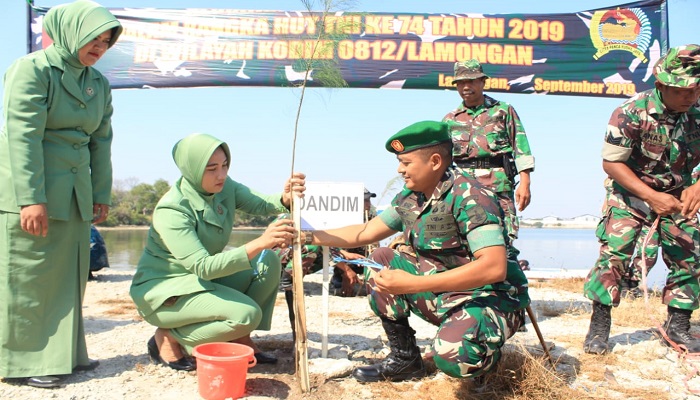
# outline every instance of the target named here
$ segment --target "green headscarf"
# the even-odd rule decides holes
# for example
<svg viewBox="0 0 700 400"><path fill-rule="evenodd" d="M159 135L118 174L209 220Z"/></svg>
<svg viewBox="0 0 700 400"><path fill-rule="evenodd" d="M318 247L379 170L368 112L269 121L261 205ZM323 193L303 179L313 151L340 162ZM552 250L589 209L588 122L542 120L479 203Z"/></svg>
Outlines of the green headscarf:
<svg viewBox="0 0 700 400"><path fill-rule="evenodd" d="M117 40L123 29L119 21L107 9L96 3L88 0L79 0L72 3L63 4L51 8L44 17L43 27L47 34L53 40L53 45L63 59L74 67L84 67L80 62L78 56L79 50L99 35L111 29L112 35L109 44L110 48Z"/></svg>
<svg viewBox="0 0 700 400"><path fill-rule="evenodd" d="M208 194L202 187L202 178L208 162L214 152L218 147L222 148L230 164L231 159L228 144L208 134L196 133L184 138L177 142L173 148L172 152L173 158L184 179L201 194Z"/></svg>

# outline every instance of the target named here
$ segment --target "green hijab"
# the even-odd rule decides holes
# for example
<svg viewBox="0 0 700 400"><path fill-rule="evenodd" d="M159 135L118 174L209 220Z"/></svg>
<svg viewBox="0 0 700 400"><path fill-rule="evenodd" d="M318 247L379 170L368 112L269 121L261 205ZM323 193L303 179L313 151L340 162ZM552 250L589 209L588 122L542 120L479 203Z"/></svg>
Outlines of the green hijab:
<svg viewBox="0 0 700 400"><path fill-rule="evenodd" d="M184 138L177 142L173 148L172 152L173 158L184 179L198 192L205 195L209 195L202 187L202 178L209 160L216 149L221 146L230 164L231 159L228 145L224 142L208 134L196 133Z"/></svg>
<svg viewBox="0 0 700 400"><path fill-rule="evenodd" d="M73 67L84 68L78 57L79 50L99 35L111 29L112 35L109 44L110 48L117 40L123 29L119 21L107 9L96 3L88 0L79 0L74 2L60 5L51 8L44 17L43 27L47 34L53 41L53 46L64 60Z"/></svg>

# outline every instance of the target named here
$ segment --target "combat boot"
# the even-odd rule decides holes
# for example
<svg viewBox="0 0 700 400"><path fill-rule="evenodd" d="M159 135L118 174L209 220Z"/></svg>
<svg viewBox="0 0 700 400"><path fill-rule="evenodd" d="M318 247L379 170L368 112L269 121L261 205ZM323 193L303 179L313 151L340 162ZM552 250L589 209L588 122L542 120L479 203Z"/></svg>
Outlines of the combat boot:
<svg viewBox="0 0 700 400"><path fill-rule="evenodd" d="M611 325L611 306L604 305L593 300L592 314L589 329L584 341L584 350L586 353L603 355L608 351L608 342Z"/></svg>
<svg viewBox="0 0 700 400"><path fill-rule="evenodd" d="M293 292L291 289L284 291L286 303L287 303L289 313L289 317L293 338L293 342L296 342L295 324L294 305L294 299Z"/></svg>
<svg viewBox="0 0 700 400"><path fill-rule="evenodd" d="M368 366L356 368L353 372L353 376L360 382L374 382L386 380L395 381L401 381L425 377L427 374L420 352L415 339L415 331L409 326L407 317L396 321L382 318L382 325L387 335L391 353L380 363Z"/></svg>
<svg viewBox="0 0 700 400"><path fill-rule="evenodd" d="M643 293L639 287L639 281L623 278L620 282L620 298L639 298L643 297Z"/></svg>
<svg viewBox="0 0 700 400"><path fill-rule="evenodd" d="M684 345L689 353L700 353L700 341L692 336L689 331L690 329L690 319L692 312L691 310L684 310L668 306L668 317L663 327L669 339L679 345ZM662 337L662 343L668 346L672 346L666 339Z"/></svg>

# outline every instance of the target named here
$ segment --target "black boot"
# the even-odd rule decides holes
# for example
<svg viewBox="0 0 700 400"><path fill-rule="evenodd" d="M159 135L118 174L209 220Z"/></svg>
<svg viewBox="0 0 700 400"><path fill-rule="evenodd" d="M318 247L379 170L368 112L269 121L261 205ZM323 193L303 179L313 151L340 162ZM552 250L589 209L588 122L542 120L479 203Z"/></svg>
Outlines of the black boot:
<svg viewBox="0 0 700 400"><path fill-rule="evenodd" d="M608 350L608 342L611 324L611 306L604 305L593 300L593 311L590 324L589 329L584 341L584 352L592 354L605 354Z"/></svg>
<svg viewBox="0 0 700 400"><path fill-rule="evenodd" d="M620 298L640 298L644 295L639 287L639 281L623 278L620 282Z"/></svg>
<svg viewBox="0 0 700 400"><path fill-rule="evenodd" d="M407 317L396 321L382 318L382 325L387 335L391 351L389 355L380 363L369 366L359 367L354 370L353 375L358 381L365 382L374 382L386 380L395 381L401 381L425 377L427 373L423 363L420 351L416 344L415 335L415 331L409 326Z"/></svg>
<svg viewBox="0 0 700 400"><path fill-rule="evenodd" d="M684 310L668 306L668 318L663 327L669 339L679 345L684 345L687 349L689 353L700 353L700 341L692 336L689 331L690 329L690 319L692 312L691 310ZM670 347L670 343L666 341L666 339L662 337L662 343Z"/></svg>
<svg viewBox="0 0 700 400"><path fill-rule="evenodd" d="M293 342L296 342L295 326L294 303L294 299L293 292L291 289L284 291L286 303L287 303L289 313L289 317L293 338Z"/></svg>
<svg viewBox="0 0 700 400"><path fill-rule="evenodd" d="M334 268L333 274L329 283L329 294L333 295L338 296L342 295L342 286L343 276L342 271L338 268Z"/></svg>

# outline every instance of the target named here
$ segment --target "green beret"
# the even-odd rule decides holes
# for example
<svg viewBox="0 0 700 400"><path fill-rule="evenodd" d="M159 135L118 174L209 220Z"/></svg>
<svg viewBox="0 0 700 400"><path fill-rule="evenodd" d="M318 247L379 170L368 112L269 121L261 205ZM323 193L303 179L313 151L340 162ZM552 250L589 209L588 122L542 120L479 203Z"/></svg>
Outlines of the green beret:
<svg viewBox="0 0 700 400"><path fill-rule="evenodd" d="M420 121L402 129L388 139L385 146L388 151L397 154L404 154L418 149L435 145L446 142L452 142L449 126L447 123L435 121Z"/></svg>
<svg viewBox="0 0 700 400"><path fill-rule="evenodd" d="M658 60L654 68L654 74L658 82L668 86L693 88L700 84L700 46L693 44L689 44L670 49L667 55Z"/></svg>

